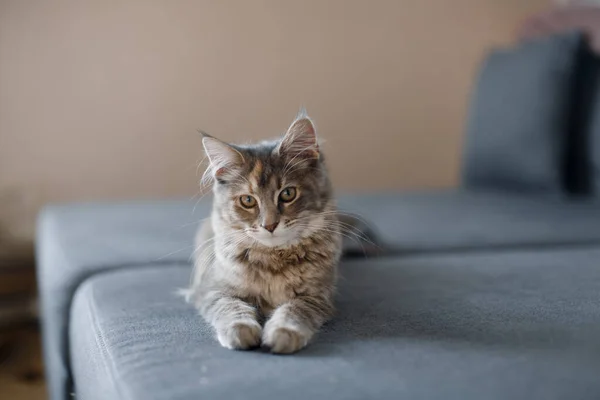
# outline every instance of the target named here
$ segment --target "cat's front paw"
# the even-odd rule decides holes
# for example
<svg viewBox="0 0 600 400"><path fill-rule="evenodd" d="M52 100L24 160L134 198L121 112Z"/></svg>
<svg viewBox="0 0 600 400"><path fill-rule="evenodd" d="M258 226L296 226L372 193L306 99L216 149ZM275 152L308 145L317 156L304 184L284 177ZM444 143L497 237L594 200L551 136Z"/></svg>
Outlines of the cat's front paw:
<svg viewBox="0 0 600 400"><path fill-rule="evenodd" d="M263 335L262 341L262 345L267 348L273 353L280 354L291 354L300 350L306 346L310 338L310 335L289 327L271 327L267 326Z"/></svg>
<svg viewBox="0 0 600 400"><path fill-rule="evenodd" d="M217 330L217 337L220 344L226 348L236 350L245 350L255 348L260 345L262 333L262 328L258 322L237 322Z"/></svg>

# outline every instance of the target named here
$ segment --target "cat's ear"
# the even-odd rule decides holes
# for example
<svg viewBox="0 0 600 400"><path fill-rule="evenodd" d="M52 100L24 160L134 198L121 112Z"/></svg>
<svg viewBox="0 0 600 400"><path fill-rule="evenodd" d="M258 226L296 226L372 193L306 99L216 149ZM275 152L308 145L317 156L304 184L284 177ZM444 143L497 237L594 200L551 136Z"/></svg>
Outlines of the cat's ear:
<svg viewBox="0 0 600 400"><path fill-rule="evenodd" d="M319 148L316 134L316 130L313 121L309 118L304 108L298 115L287 131L277 149L278 153L281 155L288 155L294 157L300 156L307 158L319 158Z"/></svg>
<svg viewBox="0 0 600 400"><path fill-rule="evenodd" d="M202 133L203 137L202 142L205 151L210 163L209 167L213 175L217 178L223 178L229 174L235 174L233 171L241 166L244 162L244 157L239 151L232 146L207 134Z"/></svg>

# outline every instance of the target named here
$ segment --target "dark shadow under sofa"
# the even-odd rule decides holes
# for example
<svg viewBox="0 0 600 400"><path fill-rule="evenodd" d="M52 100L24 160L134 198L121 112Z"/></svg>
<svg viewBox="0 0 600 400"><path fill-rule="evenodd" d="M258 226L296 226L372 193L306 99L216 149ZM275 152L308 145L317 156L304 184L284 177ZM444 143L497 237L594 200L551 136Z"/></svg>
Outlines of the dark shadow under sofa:
<svg viewBox="0 0 600 400"><path fill-rule="evenodd" d="M190 280L192 243L197 221L209 215L210 197L199 201L158 201L59 205L47 207L40 215L37 245L46 371L52 400L77 399L345 399L600 399L600 167L600 101L599 62L580 33L561 29L539 38L539 19L533 19L524 41L513 49L494 51L486 60L477 81L465 145L464 180L460 189L403 193L339 194L341 209L359 214L374 228L382 243L383 253L370 257L348 256L341 262L337 314L306 350L291 356L274 356L261 351L235 352L221 348L197 313L175 293ZM567 9L543 15L547 19L562 18Z"/></svg>

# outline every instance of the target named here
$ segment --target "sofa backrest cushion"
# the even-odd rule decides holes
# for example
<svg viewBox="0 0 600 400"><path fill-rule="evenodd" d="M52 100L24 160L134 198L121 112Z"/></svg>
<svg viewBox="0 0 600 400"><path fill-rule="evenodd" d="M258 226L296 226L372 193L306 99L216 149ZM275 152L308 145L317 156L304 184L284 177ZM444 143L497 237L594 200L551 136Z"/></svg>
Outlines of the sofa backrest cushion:
<svg viewBox="0 0 600 400"><path fill-rule="evenodd" d="M584 133L588 138L589 144L589 153L585 155L589 157L591 166L591 182L593 195L600 198L600 55L594 54L589 57L587 65L588 87L582 102L589 111L586 121Z"/></svg>
<svg viewBox="0 0 600 400"><path fill-rule="evenodd" d="M572 105L573 115L571 128L567 140L567 161L565 170L566 186L570 193L585 195L592 194L600 197L600 5L593 5L578 1L571 1L568 6L554 7L539 13L534 14L529 17L518 27L517 34L518 38L523 41L544 37L567 31L578 30L582 32L586 39L580 57L580 68L577 75L576 89Z"/></svg>
<svg viewBox="0 0 600 400"><path fill-rule="evenodd" d="M582 41L581 33L569 32L526 41L513 48L493 50L483 64L476 85L472 100L467 130L463 175L464 184L468 187L484 187L540 194L561 194L564 188L565 138L569 129L571 109L571 98L574 88L578 56Z"/></svg>
<svg viewBox="0 0 600 400"><path fill-rule="evenodd" d="M570 193L580 195L593 195L600 196L600 57L592 52L589 46L586 46L580 57L580 66L577 78L577 85L572 107L573 111L572 127L567 144L568 158L566 168L567 187Z"/></svg>

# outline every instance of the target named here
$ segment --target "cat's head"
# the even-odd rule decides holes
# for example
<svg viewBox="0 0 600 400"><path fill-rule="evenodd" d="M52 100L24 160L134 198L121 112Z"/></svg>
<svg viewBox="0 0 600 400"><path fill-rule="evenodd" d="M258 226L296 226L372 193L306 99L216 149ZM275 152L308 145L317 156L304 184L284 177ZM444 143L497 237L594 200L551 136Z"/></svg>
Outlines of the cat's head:
<svg viewBox="0 0 600 400"><path fill-rule="evenodd" d="M270 247L279 247L291 244L319 229L324 229L324 219L331 219L332 190L318 143L314 123L305 113L301 113L293 122L283 137L277 140L250 145L235 145L226 143L207 135L203 139L203 145L209 160L209 167L206 173L213 180L214 210L222 231L230 234L235 240Z"/></svg>

